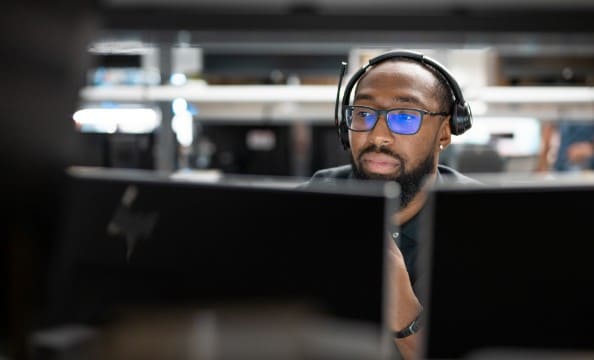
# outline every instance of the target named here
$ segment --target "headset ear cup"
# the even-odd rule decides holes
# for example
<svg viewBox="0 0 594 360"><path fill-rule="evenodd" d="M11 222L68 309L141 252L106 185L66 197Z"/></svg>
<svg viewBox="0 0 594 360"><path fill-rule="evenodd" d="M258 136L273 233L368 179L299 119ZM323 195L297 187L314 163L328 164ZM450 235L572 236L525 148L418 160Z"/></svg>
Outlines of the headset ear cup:
<svg viewBox="0 0 594 360"><path fill-rule="evenodd" d="M346 150L350 148L350 146L348 134L348 129L345 122L343 121L342 121L339 126L339 137L344 149Z"/></svg>
<svg viewBox="0 0 594 360"><path fill-rule="evenodd" d="M467 131L472 125L472 116L470 108L467 103L461 104L456 103L451 117L450 124L451 133L455 135L460 135Z"/></svg>

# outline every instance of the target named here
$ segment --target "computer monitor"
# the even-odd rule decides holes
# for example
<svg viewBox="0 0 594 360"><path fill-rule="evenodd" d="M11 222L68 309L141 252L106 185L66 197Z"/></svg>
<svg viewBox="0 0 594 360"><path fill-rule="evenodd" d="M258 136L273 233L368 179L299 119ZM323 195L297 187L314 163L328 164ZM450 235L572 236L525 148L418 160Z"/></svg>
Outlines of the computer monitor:
<svg viewBox="0 0 594 360"><path fill-rule="evenodd" d="M396 208L398 192L392 185L388 191L378 184L315 184L304 189L289 181L272 181L267 177L224 176L215 180L198 181L139 170L122 169L73 168L69 171L71 195L68 199L59 244L53 256L53 269L50 280L47 328L71 324L79 324L99 328L116 320L118 315L130 309L154 308L158 311L179 308L207 308L226 305L239 307L252 304L301 304L326 318L350 324L359 324L373 331L380 343L385 333L384 314L384 253L386 233L392 225L386 214Z"/></svg>
<svg viewBox="0 0 594 360"><path fill-rule="evenodd" d="M584 352L594 356L594 296L592 290L594 282L594 181L591 177L563 176L542 177L505 174L501 175L487 174L480 178L484 185L473 186L450 184L437 185L430 192L421 235L422 250L419 265L428 272L418 290L425 306L426 324L423 337L423 359L472 358L539 358L538 354L560 359Z"/></svg>

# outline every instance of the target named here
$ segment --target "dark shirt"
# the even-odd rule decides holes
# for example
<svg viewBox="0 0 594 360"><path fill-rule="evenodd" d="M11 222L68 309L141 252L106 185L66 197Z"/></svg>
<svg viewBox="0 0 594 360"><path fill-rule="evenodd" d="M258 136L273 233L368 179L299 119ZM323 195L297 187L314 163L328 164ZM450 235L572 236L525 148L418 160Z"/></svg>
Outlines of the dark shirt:
<svg viewBox="0 0 594 360"><path fill-rule="evenodd" d="M582 164L575 165L570 163L568 158L567 151L569 146L577 142L588 142L592 143L594 140L594 124L590 123L583 123L561 122L559 125L559 131L560 141L556 159L552 168L556 171L566 171L590 169L594 169L594 156L587 160Z"/></svg>
<svg viewBox="0 0 594 360"><path fill-rule="evenodd" d="M399 234L396 240L403 255L412 284L414 285L418 277L416 271L416 262L419 249L418 237L419 231L419 223L423 209L417 214L405 223L401 224ZM351 164L319 170L313 174L308 183L314 181L331 182L335 179L355 179ZM477 180L470 178L447 166L439 164L436 181L441 182L445 181L446 177L458 183L477 183Z"/></svg>

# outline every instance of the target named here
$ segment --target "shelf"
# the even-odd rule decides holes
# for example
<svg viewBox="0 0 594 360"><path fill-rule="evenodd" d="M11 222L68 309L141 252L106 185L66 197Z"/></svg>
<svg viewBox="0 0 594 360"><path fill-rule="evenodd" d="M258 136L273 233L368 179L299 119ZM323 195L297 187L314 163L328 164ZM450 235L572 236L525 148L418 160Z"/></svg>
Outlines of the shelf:
<svg viewBox="0 0 594 360"><path fill-rule="evenodd" d="M324 103L336 100L336 87L327 85L217 85L191 84L183 86L173 86L169 85L157 86L120 86L86 87L81 92L81 98L88 101L103 101L107 100L120 101L169 101L180 97L192 102L247 103L263 102L270 103L290 101L291 102Z"/></svg>
<svg viewBox="0 0 594 360"><path fill-rule="evenodd" d="M336 86L330 85L211 85L198 83L182 86L120 86L86 87L81 90L80 99L87 103L97 103L106 101L119 102L166 102L178 98L184 98L199 109L198 117L205 120L256 121L296 121L294 120L333 122L334 106L336 98ZM475 116L515 116L535 117L541 120L571 119L587 121L594 121L594 87L550 87L488 87L464 90L464 94L472 109Z"/></svg>

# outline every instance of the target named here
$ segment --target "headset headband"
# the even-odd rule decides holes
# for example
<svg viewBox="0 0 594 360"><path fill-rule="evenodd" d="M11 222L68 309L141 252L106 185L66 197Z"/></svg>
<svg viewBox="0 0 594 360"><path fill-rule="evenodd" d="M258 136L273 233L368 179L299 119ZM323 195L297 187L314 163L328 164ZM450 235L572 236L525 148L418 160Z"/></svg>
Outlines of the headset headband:
<svg viewBox="0 0 594 360"><path fill-rule="evenodd" d="M389 59L398 58L404 58L411 59L422 65L428 65L440 73L446 80L454 95L454 104L451 110L450 125L452 134L459 135L463 133L472 126L472 116L470 108L463 96L460 87L457 82L448 70L441 64L437 61L419 52L404 50L395 50L379 55L370 59L367 64L362 67L355 72L347 84L341 102L340 99L340 93L341 85L347 66L347 62L342 62L341 65L335 109L335 123L341 141L345 149L350 147L348 139L348 129L344 120L344 115L346 107L350 101L350 95L355 85L358 81L371 67ZM340 105L340 117L339 114L339 103Z"/></svg>

